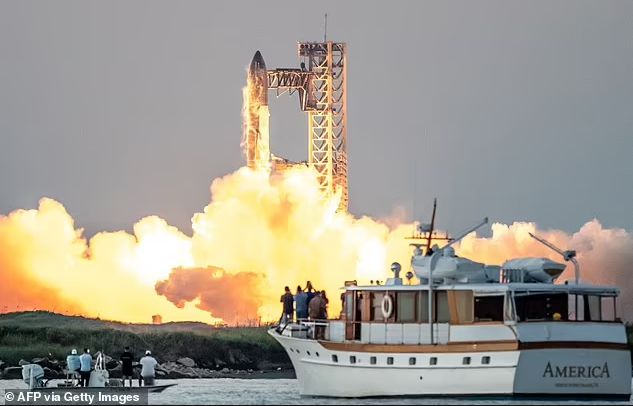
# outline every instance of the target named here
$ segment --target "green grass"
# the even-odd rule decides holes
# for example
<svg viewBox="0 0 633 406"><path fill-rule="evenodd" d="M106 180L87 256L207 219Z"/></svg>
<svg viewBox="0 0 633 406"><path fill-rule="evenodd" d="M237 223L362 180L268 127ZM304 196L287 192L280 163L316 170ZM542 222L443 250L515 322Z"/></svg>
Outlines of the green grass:
<svg viewBox="0 0 633 406"><path fill-rule="evenodd" d="M10 365L16 365L20 359L29 360L36 357L46 357L63 360L73 347L81 351L86 346L94 353L102 349L107 354L117 358L125 346L130 346L138 357L147 349L151 350L159 362L174 361L181 357L192 357L200 366L214 368L218 365L238 369L257 368L259 362L265 361L276 364L288 364L289 360L283 348L271 337L267 334L265 327L251 328L217 328L201 323L172 323L161 325L137 325L60 315L47 312L26 312L0 315L0 359Z"/></svg>

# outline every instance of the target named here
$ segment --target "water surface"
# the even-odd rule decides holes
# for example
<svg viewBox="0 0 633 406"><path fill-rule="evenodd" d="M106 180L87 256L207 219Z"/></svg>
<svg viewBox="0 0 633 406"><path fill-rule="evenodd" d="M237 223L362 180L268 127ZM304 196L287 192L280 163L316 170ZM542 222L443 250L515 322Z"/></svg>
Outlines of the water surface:
<svg viewBox="0 0 633 406"><path fill-rule="evenodd" d="M300 397L298 381L294 379L235 379L221 378L219 379L195 379L161 380L157 384L175 383L179 385L167 389L163 392L158 394L150 394L150 404L316 404L322 405L333 404L389 405L394 404L417 405L460 404L467 405L499 405L504 404L519 405L540 404L544 402L533 400L489 399L476 398L472 399L456 398L409 398L405 397L393 398L347 399ZM0 389L11 389L26 388L22 380L0 380ZM572 405L577 404L595 404L596 400L576 401L566 401L546 402L550 404ZM629 402L608 402L613 405L633 404L630 400ZM4 396L0 396L0 404L4 404ZM50 386L56 385L55 381L51 381Z"/></svg>

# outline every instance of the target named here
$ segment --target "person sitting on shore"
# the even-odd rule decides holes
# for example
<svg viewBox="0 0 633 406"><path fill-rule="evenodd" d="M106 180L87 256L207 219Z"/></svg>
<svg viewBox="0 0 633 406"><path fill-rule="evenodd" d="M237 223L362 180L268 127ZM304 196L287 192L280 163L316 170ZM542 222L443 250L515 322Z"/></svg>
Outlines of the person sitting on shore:
<svg viewBox="0 0 633 406"><path fill-rule="evenodd" d="M141 375L143 382L144 386L153 386L155 383L155 373L156 367L158 363L155 358L151 357L151 351L147 350L144 357L139 361L142 366Z"/></svg>
<svg viewBox="0 0 633 406"><path fill-rule="evenodd" d="M308 319L308 297L306 293L302 291L301 287L297 285L297 292L294 298L296 305L296 316L297 320Z"/></svg>
<svg viewBox="0 0 633 406"><path fill-rule="evenodd" d="M126 346L120 358L122 365L122 370L123 386L125 386L126 377L129 381L129 386L132 387L133 367L133 362L134 358L129 346Z"/></svg>
<svg viewBox="0 0 633 406"><path fill-rule="evenodd" d="M92 357L88 348L85 348L83 354L79 357L80 363L80 375L81 377L80 382L80 386L84 387L88 387L91 372L92 368Z"/></svg>
<svg viewBox="0 0 633 406"><path fill-rule="evenodd" d="M72 349L71 354L67 356L66 360L67 368L67 374L73 382L74 385L74 379L78 379L81 366L80 359L76 349Z"/></svg>

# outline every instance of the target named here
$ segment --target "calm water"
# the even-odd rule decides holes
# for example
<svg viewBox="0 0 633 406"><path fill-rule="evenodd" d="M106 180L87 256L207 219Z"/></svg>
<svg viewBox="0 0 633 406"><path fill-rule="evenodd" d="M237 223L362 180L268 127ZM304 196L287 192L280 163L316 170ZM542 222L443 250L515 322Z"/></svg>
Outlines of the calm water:
<svg viewBox="0 0 633 406"><path fill-rule="evenodd" d="M150 404L316 404L378 404L382 405L399 404L417 405L456 404L464 404L468 405L479 404L498 405L503 404L522 405L540 403L535 401L491 400L474 399L430 398L391 398L369 399L352 399L306 398L298 395L298 382L293 379L182 379L178 380L161 381L160 383L179 383L176 387L169 388L160 394L150 394ZM26 387L21 380L0 381L0 389L13 389ZM575 404L595 404L595 401L560 401L551 403L568 405ZM608 402L613 405L624 404L633 404L633 402ZM4 404L4 398L3 393L0 397L0 404ZM52 386L57 385L52 381Z"/></svg>

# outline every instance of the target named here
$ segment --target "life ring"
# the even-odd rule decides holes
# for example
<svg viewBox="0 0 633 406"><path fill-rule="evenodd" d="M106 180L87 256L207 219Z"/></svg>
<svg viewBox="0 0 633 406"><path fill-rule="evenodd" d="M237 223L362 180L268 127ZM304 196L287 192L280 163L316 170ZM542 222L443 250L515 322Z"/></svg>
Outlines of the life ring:
<svg viewBox="0 0 633 406"><path fill-rule="evenodd" d="M382 304L381 308L384 319L388 319L392 315L393 311L393 300L391 296L387 294L386 293L383 297Z"/></svg>

